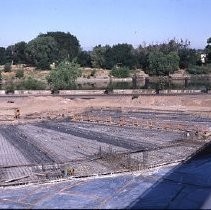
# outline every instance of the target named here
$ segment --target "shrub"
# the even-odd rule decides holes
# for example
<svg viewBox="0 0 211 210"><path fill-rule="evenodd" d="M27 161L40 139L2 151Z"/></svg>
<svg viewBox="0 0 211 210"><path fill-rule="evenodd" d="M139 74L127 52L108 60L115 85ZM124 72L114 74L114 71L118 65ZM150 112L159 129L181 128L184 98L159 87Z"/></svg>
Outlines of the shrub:
<svg viewBox="0 0 211 210"><path fill-rule="evenodd" d="M14 93L15 87L13 81L12 80L8 82L5 87L6 94L10 93Z"/></svg>
<svg viewBox="0 0 211 210"><path fill-rule="evenodd" d="M15 77L20 79L24 77L24 71L22 69L18 69L15 76L17 76Z"/></svg>
<svg viewBox="0 0 211 210"><path fill-rule="evenodd" d="M188 73L191 74L206 74L211 73L211 67L209 65L205 66L202 66L190 65L187 70Z"/></svg>
<svg viewBox="0 0 211 210"><path fill-rule="evenodd" d="M43 82L30 77L24 80L20 83L17 85L17 89L32 90L42 90L46 89L46 84Z"/></svg>
<svg viewBox="0 0 211 210"><path fill-rule="evenodd" d="M55 90L74 89L77 87L76 84L76 79L81 76L81 71L80 67L74 60L71 62L65 60L60 63L59 64L55 69L51 70L50 74L48 75L46 79L47 79L48 83L51 87L51 89Z"/></svg>
<svg viewBox="0 0 211 210"><path fill-rule="evenodd" d="M94 77L96 73L96 69L93 69L90 75L90 76Z"/></svg>
<svg viewBox="0 0 211 210"><path fill-rule="evenodd" d="M129 77L129 68L127 67L114 67L113 69L112 67L111 74L113 76L119 78L124 78Z"/></svg>
<svg viewBox="0 0 211 210"><path fill-rule="evenodd" d="M11 68L12 70L11 65L10 63L6 63L4 66L4 72L11 72Z"/></svg>

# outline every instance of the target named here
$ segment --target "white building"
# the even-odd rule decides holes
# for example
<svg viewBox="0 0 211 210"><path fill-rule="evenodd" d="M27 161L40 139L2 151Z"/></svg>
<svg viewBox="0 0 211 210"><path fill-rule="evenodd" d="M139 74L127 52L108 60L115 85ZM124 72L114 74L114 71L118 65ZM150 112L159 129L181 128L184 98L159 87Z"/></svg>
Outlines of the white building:
<svg viewBox="0 0 211 210"><path fill-rule="evenodd" d="M206 62L206 54L201 54L201 61L204 65Z"/></svg>

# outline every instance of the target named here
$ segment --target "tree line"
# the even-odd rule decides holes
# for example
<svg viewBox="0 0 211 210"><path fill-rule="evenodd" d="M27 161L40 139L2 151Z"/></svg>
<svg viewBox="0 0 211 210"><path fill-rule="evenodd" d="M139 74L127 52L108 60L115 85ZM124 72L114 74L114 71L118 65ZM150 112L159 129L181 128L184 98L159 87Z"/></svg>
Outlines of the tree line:
<svg viewBox="0 0 211 210"><path fill-rule="evenodd" d="M91 51L82 50L78 39L73 35L68 32L68 33L58 31L56 32L48 32L44 34L40 34L35 38L27 43L23 41L9 46L6 48L0 46L0 65L11 64L25 64L35 66L39 69L50 69L51 64L59 65L63 60L73 61L84 67L102 68L109 69L113 69L119 66L134 69L140 68L150 75L168 75L178 69L193 69L193 67L198 67L202 66L201 57L201 53L206 53L207 63L211 63L211 36L207 41L207 46L202 50L190 48L190 42L186 40L177 40L173 39L168 42L159 44L141 45L135 48L130 44L125 43L121 44L117 44L112 46L108 45L103 46L99 45L95 46Z"/></svg>

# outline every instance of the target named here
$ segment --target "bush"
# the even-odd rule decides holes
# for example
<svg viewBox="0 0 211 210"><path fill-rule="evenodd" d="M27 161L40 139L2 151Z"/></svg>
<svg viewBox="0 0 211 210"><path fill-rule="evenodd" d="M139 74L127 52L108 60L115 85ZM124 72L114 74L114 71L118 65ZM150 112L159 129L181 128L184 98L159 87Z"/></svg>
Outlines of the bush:
<svg viewBox="0 0 211 210"><path fill-rule="evenodd" d="M151 52L149 55L149 74L152 75L163 76L168 75L171 73L172 73L179 68L179 61L180 59L177 53L175 52L171 52L168 54L167 55L162 52L158 51L154 51L156 52Z"/></svg>
<svg viewBox="0 0 211 210"><path fill-rule="evenodd" d="M77 85L76 84L76 79L81 76L81 70L79 64L77 64L74 60L71 62L65 60L60 63L59 64L55 69L51 70L50 74L46 78L52 90L59 90L72 89L76 89Z"/></svg>
<svg viewBox="0 0 211 210"><path fill-rule="evenodd" d="M20 79L24 77L24 71L22 69L18 69L15 76L17 76L15 77Z"/></svg>
<svg viewBox="0 0 211 210"><path fill-rule="evenodd" d="M96 69L93 69L90 75L90 76L94 77L96 73Z"/></svg>
<svg viewBox="0 0 211 210"><path fill-rule="evenodd" d="M6 85L5 88L6 94L10 93L14 93L15 87L13 83L13 81L9 81Z"/></svg>
<svg viewBox="0 0 211 210"><path fill-rule="evenodd" d="M193 65L195 66L192 65L188 67L187 72L190 74L196 74L194 75L199 74L206 74L211 73L211 67L209 65L205 66L199 66Z"/></svg>
<svg viewBox="0 0 211 210"><path fill-rule="evenodd" d="M113 76L119 78L125 78L129 77L129 68L127 67L114 67L113 69L112 67L111 74Z"/></svg>
<svg viewBox="0 0 211 210"><path fill-rule="evenodd" d="M42 90L46 89L46 84L43 82L30 77L24 80L20 83L17 85L17 89L30 90Z"/></svg>
<svg viewBox="0 0 211 210"><path fill-rule="evenodd" d="M112 84L114 90L115 89L131 89L132 87L132 86L131 82L116 82L114 80Z"/></svg>
<svg viewBox="0 0 211 210"><path fill-rule="evenodd" d="M12 70L11 65L10 63L6 63L4 66L4 72L11 72L11 68Z"/></svg>

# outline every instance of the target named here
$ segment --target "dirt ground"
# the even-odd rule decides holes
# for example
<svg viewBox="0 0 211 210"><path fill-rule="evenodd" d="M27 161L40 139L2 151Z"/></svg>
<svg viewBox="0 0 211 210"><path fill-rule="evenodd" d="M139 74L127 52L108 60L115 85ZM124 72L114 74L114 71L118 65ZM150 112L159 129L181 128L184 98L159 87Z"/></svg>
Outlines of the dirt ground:
<svg viewBox="0 0 211 210"><path fill-rule="evenodd" d="M68 172L70 177L73 175L77 177L120 172L127 170L140 170L164 164L183 161L197 151L211 140L210 130L211 126L211 96L205 95L163 96L140 96L132 100L132 96L97 96L93 97L89 96L83 97L79 96L75 97L65 96L61 97L55 96L4 97L0 97L0 173L0 185L5 186L12 184L29 183L33 181L44 181L67 176L67 169L74 169L74 174ZM14 114L16 108L20 109L20 119L15 119Z"/></svg>
<svg viewBox="0 0 211 210"><path fill-rule="evenodd" d="M190 112L201 116L210 117L211 115L211 95L193 95L171 96L154 96L140 96L137 98L132 100L132 96L114 96L78 97L68 97L46 96L38 97L40 96L18 97L0 97L0 123L17 122L25 122L31 120L38 120L51 119L55 118L72 116L72 115L84 112L88 108L95 108L108 107L113 108L117 107L122 109L122 111L129 109L135 110L138 109L166 110L181 111ZM20 109L20 119L16 120L14 118L14 113L16 108Z"/></svg>

